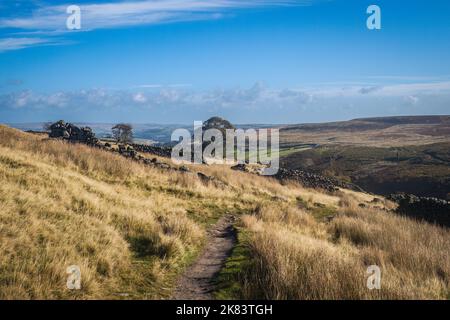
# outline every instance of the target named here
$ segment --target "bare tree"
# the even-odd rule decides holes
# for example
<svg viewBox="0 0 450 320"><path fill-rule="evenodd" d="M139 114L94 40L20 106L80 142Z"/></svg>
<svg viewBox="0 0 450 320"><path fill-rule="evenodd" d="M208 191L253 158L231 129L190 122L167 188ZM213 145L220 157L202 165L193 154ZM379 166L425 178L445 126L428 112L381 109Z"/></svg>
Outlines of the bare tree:
<svg viewBox="0 0 450 320"><path fill-rule="evenodd" d="M130 124L120 123L112 127L112 133L113 137L117 142L122 143L132 143L133 139L133 136L132 127Z"/></svg>

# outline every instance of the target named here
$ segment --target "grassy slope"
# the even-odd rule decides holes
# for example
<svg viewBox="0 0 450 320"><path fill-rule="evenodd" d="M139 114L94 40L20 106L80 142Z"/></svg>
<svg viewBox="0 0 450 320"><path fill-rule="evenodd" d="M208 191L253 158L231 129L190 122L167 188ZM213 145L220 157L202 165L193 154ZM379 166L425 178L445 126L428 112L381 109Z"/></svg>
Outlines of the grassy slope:
<svg viewBox="0 0 450 320"><path fill-rule="evenodd" d="M420 297L444 297L448 295L449 267L448 250L450 246L448 231L396 217L375 209L360 210L355 204L363 202L369 206L373 196L347 192L334 195L328 195L294 185L282 185L269 179L214 166L191 168L217 177L226 184L203 184L196 175L161 170L141 165L114 154L82 146L53 141L0 126L0 288L0 298L62 298L66 299L111 298L169 298L175 278L194 257L204 242L206 228L222 214L230 212L243 216L238 224L242 237L233 257L240 256L234 264L230 262L224 272L231 271L219 279L223 297L318 298L372 297L363 286L365 265L377 263L386 268L388 283L382 296L407 298L414 294ZM82 268L82 291L66 290L66 267L76 264Z"/></svg>
<svg viewBox="0 0 450 320"><path fill-rule="evenodd" d="M219 277L225 285L221 286L217 296L221 298L229 298L235 296L246 299L428 299L450 299L450 257L449 253L450 237L448 230L402 218L375 208L374 206L363 209L356 205L362 199L351 193L342 193L342 201L332 219L325 219L320 215L315 216L305 209L300 209L278 204L261 205L253 214L241 218L239 243ZM366 270L369 265L378 265L381 270L381 290L369 290L366 286L367 277Z"/></svg>
<svg viewBox="0 0 450 320"><path fill-rule="evenodd" d="M116 297L123 292L132 292L139 297L157 297L164 294L163 286L173 270L167 270L168 264L175 269L181 265L201 242L204 231L186 216L182 193L170 186L170 175L165 179L157 172L143 169L117 156L82 146L73 146L57 141L42 141L38 138L1 127L0 174L2 181L0 188L0 225L1 231L0 294L1 298L77 298ZM79 292L65 290L66 269L70 265L77 265L81 267L83 289Z"/></svg>
<svg viewBox="0 0 450 320"><path fill-rule="evenodd" d="M131 298L156 298L169 297L174 278L193 257L204 242L206 227L224 213L230 212L234 213L251 212L255 205L277 195L288 197L299 193L265 179L254 177L221 168L209 167L201 168L207 174L219 176L228 186L205 185L193 174L163 171L138 164L114 154L80 145L72 145L57 141L44 140L40 137L0 126L0 257L0 298L117 298L128 292ZM66 268L71 265L81 266L83 289L78 292L66 290Z"/></svg>

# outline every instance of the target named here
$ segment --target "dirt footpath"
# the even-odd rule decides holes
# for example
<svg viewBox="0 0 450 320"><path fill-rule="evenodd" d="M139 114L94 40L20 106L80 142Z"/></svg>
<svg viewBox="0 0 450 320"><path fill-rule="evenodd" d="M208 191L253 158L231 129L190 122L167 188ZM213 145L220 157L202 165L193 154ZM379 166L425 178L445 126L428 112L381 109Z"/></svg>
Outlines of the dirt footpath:
<svg viewBox="0 0 450 320"><path fill-rule="evenodd" d="M182 300L204 300L213 299L212 291L215 289L212 281L221 269L235 244L236 240L236 235L233 227L234 217L230 215L225 215L208 231L208 241L203 251L198 258L185 272L178 281L173 297L173 299Z"/></svg>

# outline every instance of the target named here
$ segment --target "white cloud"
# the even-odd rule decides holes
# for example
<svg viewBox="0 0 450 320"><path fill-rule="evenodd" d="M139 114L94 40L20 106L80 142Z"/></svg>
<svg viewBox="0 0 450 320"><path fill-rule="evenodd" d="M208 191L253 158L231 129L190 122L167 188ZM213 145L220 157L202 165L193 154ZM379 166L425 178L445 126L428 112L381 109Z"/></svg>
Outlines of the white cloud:
<svg viewBox="0 0 450 320"><path fill-rule="evenodd" d="M15 50L21 49L38 45L49 44L54 43L53 40L41 38L8 38L4 39L0 39L0 52Z"/></svg>
<svg viewBox="0 0 450 320"><path fill-rule="evenodd" d="M131 26L170 23L187 21L220 19L231 10L236 9L274 6L301 5L310 5L313 0L199 0L146 0L134 1L118 1L102 2L80 5L81 11L81 31L91 31L97 29L130 27ZM50 39L56 36L60 36L68 32L78 32L74 30L66 30L66 21L69 15L65 12L68 5L38 6L32 13L26 16L4 18L0 18L0 28L11 28L23 30L12 34L20 37L14 38L0 39L0 52L10 50L17 50L32 46L54 43L68 43ZM28 38L19 38L25 36Z"/></svg>
<svg viewBox="0 0 450 320"><path fill-rule="evenodd" d="M310 92L317 96L328 97L353 97L362 95L373 96L393 97L398 96L412 96L420 94L435 94L446 93L450 94L450 81L443 81L441 82L424 82L418 83L396 84L388 85L366 86L357 85L338 87L334 86L308 89Z"/></svg>
<svg viewBox="0 0 450 320"><path fill-rule="evenodd" d="M283 0L170 0L147 1L127 1L100 3L96 3L81 5L82 28L88 30L102 28L113 28L134 25L143 25L203 19L215 19L220 18L222 12L232 9L247 8L267 6L306 5L312 1L304 0L297 1ZM53 30L64 29L67 17L66 10L67 6L58 5L38 8L31 16L16 18L5 18L0 20L0 27L39 30Z"/></svg>
<svg viewBox="0 0 450 320"><path fill-rule="evenodd" d="M144 84L136 86L136 88L155 89L167 87L168 88L175 88L190 87L193 85L189 84L170 84L166 85L160 84Z"/></svg>
<svg viewBox="0 0 450 320"><path fill-rule="evenodd" d="M411 104L413 105L415 105L419 102L419 98L415 96L408 96L406 97L405 98L406 102Z"/></svg>
<svg viewBox="0 0 450 320"><path fill-rule="evenodd" d="M190 116L200 112L224 112L253 114L263 118L264 114L285 113L317 114L317 117L336 114L345 114L351 117L378 114L390 114L401 111L406 114L421 113L448 113L448 106L450 102L450 82L428 84L415 84L387 86L373 90L364 87L334 88L316 90L304 89L273 89L258 83L248 88L234 88L197 91L184 88L173 88L167 87L132 90L119 90L97 89L42 94L30 91L22 91L0 95L0 110L66 109L83 114L87 111L98 110L100 114L107 114L111 111L122 111L126 113L145 111L158 112Z"/></svg>
<svg viewBox="0 0 450 320"><path fill-rule="evenodd" d="M133 101L140 103L143 103L147 102L147 99L144 94L141 93L137 93L133 95Z"/></svg>
<svg viewBox="0 0 450 320"><path fill-rule="evenodd" d="M403 95L429 94L444 93L450 93L450 81L444 82L436 82L424 83L402 84L388 86L384 86L380 91L380 94L388 96Z"/></svg>

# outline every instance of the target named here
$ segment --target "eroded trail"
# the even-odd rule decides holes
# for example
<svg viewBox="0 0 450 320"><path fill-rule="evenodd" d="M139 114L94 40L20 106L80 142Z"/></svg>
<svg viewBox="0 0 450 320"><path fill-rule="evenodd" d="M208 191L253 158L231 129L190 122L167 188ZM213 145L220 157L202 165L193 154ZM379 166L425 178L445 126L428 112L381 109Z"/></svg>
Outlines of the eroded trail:
<svg viewBox="0 0 450 320"><path fill-rule="evenodd" d="M236 235L232 225L235 218L229 214L221 218L208 232L208 241L203 251L198 258L186 271L179 279L173 297L174 299L199 300L204 300L213 299L212 291L214 290L214 285L212 281L223 266L233 247L236 241Z"/></svg>

